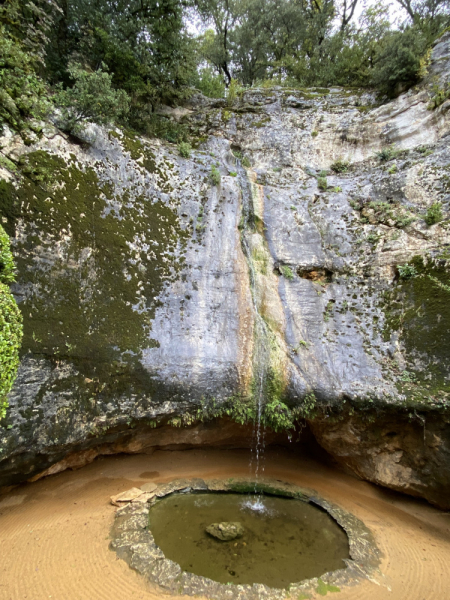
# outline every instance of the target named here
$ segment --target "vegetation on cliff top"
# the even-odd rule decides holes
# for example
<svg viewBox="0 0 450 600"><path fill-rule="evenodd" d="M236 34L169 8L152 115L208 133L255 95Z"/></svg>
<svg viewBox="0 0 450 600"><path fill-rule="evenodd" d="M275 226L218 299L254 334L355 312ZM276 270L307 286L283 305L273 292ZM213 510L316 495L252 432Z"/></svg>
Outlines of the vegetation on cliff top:
<svg viewBox="0 0 450 600"><path fill-rule="evenodd" d="M416 82L425 71L431 45L450 23L448 0L397 0L401 6L403 23L391 23L388 6L381 3L359 11L358 0L342 3L337 0L306 1L288 0L158 0L6 0L0 4L0 125L7 124L29 141L40 131L39 119L56 106L60 108L70 131L79 120L88 119L98 122L115 121L147 134L167 135L155 110L158 104L178 104L198 89L212 97L223 97L228 86L227 99L230 106L246 86L276 84L294 86L372 86L389 96ZM175 142L184 141L175 135Z"/></svg>

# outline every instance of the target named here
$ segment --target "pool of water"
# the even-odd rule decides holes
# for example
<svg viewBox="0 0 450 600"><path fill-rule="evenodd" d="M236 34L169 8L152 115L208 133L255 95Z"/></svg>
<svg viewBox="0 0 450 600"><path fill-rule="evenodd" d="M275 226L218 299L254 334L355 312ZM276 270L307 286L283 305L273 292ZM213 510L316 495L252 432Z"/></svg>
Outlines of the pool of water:
<svg viewBox="0 0 450 600"><path fill-rule="evenodd" d="M347 534L324 510L303 501L279 497L266 496L255 505L255 499L241 494L227 493L199 493L195 494L173 494L157 502L150 511L150 528L157 544L168 558L176 562L186 571L223 583L247 584L262 583L272 587L285 588L290 583L313 577L318 577L326 572L346 567L343 559L349 558L349 548ZM206 528L214 522L239 522L244 528L244 536L230 541L220 541L206 533Z"/></svg>

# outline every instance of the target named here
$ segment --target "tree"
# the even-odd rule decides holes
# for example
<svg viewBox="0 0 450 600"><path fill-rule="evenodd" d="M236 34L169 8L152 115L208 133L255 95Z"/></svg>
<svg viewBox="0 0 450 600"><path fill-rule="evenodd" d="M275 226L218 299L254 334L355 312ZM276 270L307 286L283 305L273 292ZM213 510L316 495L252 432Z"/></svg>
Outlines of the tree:
<svg viewBox="0 0 450 600"><path fill-rule="evenodd" d="M43 118L49 107L47 88L41 76L44 64L45 48L48 41L48 35L52 22L51 10L57 10L53 0L39 0L33 1L6 0L0 7L0 126L5 123L21 133L26 140L29 127L37 128L36 124L31 123L30 119Z"/></svg>
<svg viewBox="0 0 450 600"><path fill-rule="evenodd" d="M450 23L450 4L449 0L397 0L401 7L405 10L413 25L429 38L429 41L433 41Z"/></svg>
<svg viewBox="0 0 450 600"><path fill-rule="evenodd" d="M62 127L68 131L76 132L84 121L90 121L105 125L117 120L128 114L130 101L128 95L124 90L117 90L112 87L112 76L101 68L93 72L89 72L76 63L69 66L68 70L74 81L73 87L66 89L61 89L54 98L56 105L62 108Z"/></svg>
<svg viewBox="0 0 450 600"><path fill-rule="evenodd" d="M78 62L96 72L104 63L112 77L113 88L126 90L131 99L130 119L137 123L144 117L141 112L144 106L150 113L159 101L172 102L182 97L195 69L194 46L190 37L186 34L183 19L183 5L177 0L70 0L57 0L62 10L55 29L57 33L48 48L48 77L54 82L63 81L67 86L71 79L68 67L72 62Z"/></svg>
<svg viewBox="0 0 450 600"><path fill-rule="evenodd" d="M377 49L371 79L372 85L381 92L391 96L395 94L399 85L403 88L408 87L417 82L424 73L424 60L429 44L426 36L416 27L408 27L402 30L390 32L380 43Z"/></svg>
<svg viewBox="0 0 450 600"><path fill-rule="evenodd" d="M357 4L358 4L358 0L343 0L342 4L340 8L340 15L341 23L340 28L343 32L350 23L353 18Z"/></svg>
<svg viewBox="0 0 450 600"><path fill-rule="evenodd" d="M208 41L208 45L205 45L204 54L223 74L226 80L227 85L230 84L232 77L230 70L230 62L231 58L230 47L230 38L236 24L245 13L246 5L245 0L195 0L195 6L204 23L208 25L212 24L214 28L214 36L209 36Z"/></svg>

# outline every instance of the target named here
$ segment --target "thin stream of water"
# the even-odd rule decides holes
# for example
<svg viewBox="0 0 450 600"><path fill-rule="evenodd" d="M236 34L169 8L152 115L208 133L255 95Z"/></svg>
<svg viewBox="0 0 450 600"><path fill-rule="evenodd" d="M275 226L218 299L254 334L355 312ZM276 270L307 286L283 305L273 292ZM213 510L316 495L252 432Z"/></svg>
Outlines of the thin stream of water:
<svg viewBox="0 0 450 600"><path fill-rule="evenodd" d="M264 473L265 428L262 422L263 411L266 400L265 396L266 382L270 360L269 330L260 312L257 285L257 277L251 253L251 236L255 234L255 218L251 185L245 170L237 158L237 166L239 181L242 197L242 203L243 225L241 231L241 245L248 264L249 272L250 286L255 323L253 363L254 381L254 392L257 413L253 430L253 439L251 456L249 468L251 477L255 480L254 494L249 495L245 505L257 511L264 511L265 507L261 492L258 492L258 481L260 474Z"/></svg>

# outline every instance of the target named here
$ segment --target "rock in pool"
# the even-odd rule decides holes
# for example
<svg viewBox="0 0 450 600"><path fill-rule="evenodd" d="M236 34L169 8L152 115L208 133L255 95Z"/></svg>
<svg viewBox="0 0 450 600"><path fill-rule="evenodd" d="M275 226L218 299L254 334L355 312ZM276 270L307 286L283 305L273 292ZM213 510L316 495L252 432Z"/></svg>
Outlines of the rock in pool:
<svg viewBox="0 0 450 600"><path fill-rule="evenodd" d="M213 537L222 541L230 541L241 537L244 533L244 529L240 522L223 522L221 523L214 523L210 525L206 528L206 532Z"/></svg>

